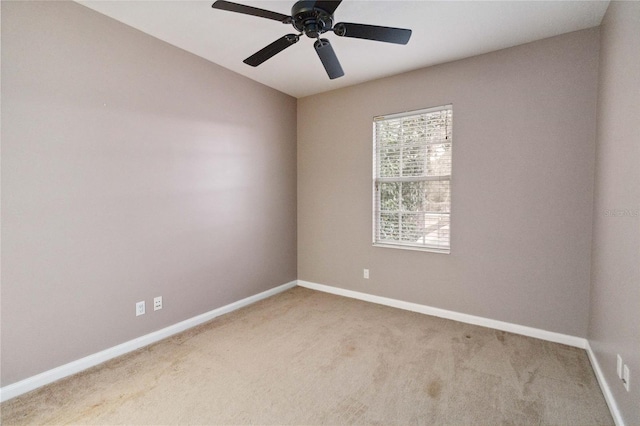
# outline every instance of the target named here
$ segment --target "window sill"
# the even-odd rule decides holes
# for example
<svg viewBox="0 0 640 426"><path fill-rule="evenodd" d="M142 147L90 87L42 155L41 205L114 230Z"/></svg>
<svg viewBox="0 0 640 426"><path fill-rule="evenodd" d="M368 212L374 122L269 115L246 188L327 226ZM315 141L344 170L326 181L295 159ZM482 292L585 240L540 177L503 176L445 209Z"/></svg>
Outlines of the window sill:
<svg viewBox="0 0 640 426"><path fill-rule="evenodd" d="M431 247L408 245L401 244L383 243L373 243L373 247L387 248L408 250L428 252L443 254L450 254L450 248L443 248Z"/></svg>

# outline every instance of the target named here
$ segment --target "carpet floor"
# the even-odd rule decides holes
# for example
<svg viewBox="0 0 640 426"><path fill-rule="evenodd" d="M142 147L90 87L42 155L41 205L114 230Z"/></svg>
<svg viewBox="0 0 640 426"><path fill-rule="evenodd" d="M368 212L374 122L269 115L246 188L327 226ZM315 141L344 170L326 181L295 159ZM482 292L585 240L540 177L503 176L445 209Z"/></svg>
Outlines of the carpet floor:
<svg viewBox="0 0 640 426"><path fill-rule="evenodd" d="M387 307L297 287L177 335L1 404L2 423L6 425L31 424L146 424L361 424L492 425L505 424L614 425L584 350L527 337Z"/></svg>

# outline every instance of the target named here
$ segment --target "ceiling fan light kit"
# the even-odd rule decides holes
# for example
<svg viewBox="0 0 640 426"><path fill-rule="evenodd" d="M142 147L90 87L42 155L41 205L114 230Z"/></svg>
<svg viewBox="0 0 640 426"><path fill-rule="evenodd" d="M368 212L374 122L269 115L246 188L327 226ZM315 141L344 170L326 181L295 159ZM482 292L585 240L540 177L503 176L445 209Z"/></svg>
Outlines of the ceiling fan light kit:
<svg viewBox="0 0 640 426"><path fill-rule="evenodd" d="M343 0L300 0L293 5L290 16L262 9L222 0L218 0L211 6L216 9L245 14L278 21L287 24L291 24L300 34L288 34L280 38L254 54L243 61L248 65L256 67L285 49L299 41L301 35L315 39L314 48L330 79L334 79L344 75L341 65L328 39L319 36L331 30L335 35L342 37L355 38L399 44L407 44L411 36L411 30L407 29L352 23L341 23L333 24L334 18L333 14Z"/></svg>

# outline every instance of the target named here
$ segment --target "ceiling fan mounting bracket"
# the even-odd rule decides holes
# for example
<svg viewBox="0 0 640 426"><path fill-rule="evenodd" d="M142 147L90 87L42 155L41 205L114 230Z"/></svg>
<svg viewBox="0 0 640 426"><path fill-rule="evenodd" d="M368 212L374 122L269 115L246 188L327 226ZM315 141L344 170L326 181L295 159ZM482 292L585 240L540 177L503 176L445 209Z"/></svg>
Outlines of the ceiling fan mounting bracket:
<svg viewBox="0 0 640 426"><path fill-rule="evenodd" d="M332 29L333 21L333 15L325 10L316 6L316 0L300 0L293 5L291 12L292 24L297 30L311 38L318 38L322 34Z"/></svg>
<svg viewBox="0 0 640 426"><path fill-rule="evenodd" d="M339 36L345 36L346 32L346 29L344 25L345 24L339 23L333 28L334 33Z"/></svg>

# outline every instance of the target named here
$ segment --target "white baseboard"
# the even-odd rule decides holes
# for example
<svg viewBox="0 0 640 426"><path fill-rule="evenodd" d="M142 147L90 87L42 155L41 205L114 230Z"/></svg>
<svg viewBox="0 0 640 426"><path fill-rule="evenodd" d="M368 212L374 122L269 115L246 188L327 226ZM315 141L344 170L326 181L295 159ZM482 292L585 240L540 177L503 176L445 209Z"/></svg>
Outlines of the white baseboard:
<svg viewBox="0 0 640 426"><path fill-rule="evenodd" d="M156 342L225 314L287 290L296 286L297 282L293 281L213 310L162 329L145 335L99 352L33 376L15 383L0 388L0 401L5 401L63 378L77 373L119 356Z"/></svg>
<svg viewBox="0 0 640 426"><path fill-rule="evenodd" d="M292 288L297 285L311 289L397 308L505 331L585 349L587 353L607 403L617 426L624 426L624 422L594 353L586 339L466 314L418 304L305 281L296 280L227 305L110 348L9 385L0 388L0 401L5 401L63 378L77 373L119 356L156 342L220 316Z"/></svg>
<svg viewBox="0 0 640 426"><path fill-rule="evenodd" d="M359 292L310 282L301 280L297 280L297 284L302 287L365 301L434 316L509 332L585 349L588 341L584 338L568 335L501 321L466 314L414 303Z"/></svg>
<svg viewBox="0 0 640 426"><path fill-rule="evenodd" d="M585 349L616 426L625 426L624 421L594 353L587 339L534 328L461 313L428 306L359 292L310 282L298 279L297 284L303 287L324 292L356 299L425 314L509 332Z"/></svg>
<svg viewBox="0 0 640 426"><path fill-rule="evenodd" d="M626 426L616 403L613 395L606 379L603 373L599 363L588 341L587 340L586 351L605 399L616 425L619 426Z"/></svg>

